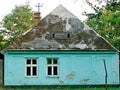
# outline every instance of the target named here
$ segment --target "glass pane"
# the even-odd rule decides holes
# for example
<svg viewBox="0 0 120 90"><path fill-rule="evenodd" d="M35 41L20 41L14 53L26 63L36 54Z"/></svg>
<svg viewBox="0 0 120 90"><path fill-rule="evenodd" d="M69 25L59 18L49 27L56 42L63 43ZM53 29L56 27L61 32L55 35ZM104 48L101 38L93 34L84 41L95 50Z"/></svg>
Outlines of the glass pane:
<svg viewBox="0 0 120 90"><path fill-rule="evenodd" d="M51 59L47 59L47 64L52 64L52 60Z"/></svg>
<svg viewBox="0 0 120 90"><path fill-rule="evenodd" d="M35 76L37 75L37 67L33 67L33 70L32 75Z"/></svg>
<svg viewBox="0 0 120 90"><path fill-rule="evenodd" d="M54 75L58 75L57 71L58 73L57 66L54 66L53 68L54 72L53 73Z"/></svg>
<svg viewBox="0 0 120 90"><path fill-rule="evenodd" d="M30 76L31 74L31 68L29 67L27 67L26 73L27 71L27 76Z"/></svg>
<svg viewBox="0 0 120 90"><path fill-rule="evenodd" d="M58 64L57 59L53 59L53 64L57 64L57 62Z"/></svg>
<svg viewBox="0 0 120 90"><path fill-rule="evenodd" d="M32 62L32 64L37 64L37 60L35 59L33 59Z"/></svg>
<svg viewBox="0 0 120 90"><path fill-rule="evenodd" d="M31 60L29 59L27 59L26 64L31 64Z"/></svg>
<svg viewBox="0 0 120 90"><path fill-rule="evenodd" d="M52 75L52 67L48 67L47 71L48 69L47 73L48 75Z"/></svg>

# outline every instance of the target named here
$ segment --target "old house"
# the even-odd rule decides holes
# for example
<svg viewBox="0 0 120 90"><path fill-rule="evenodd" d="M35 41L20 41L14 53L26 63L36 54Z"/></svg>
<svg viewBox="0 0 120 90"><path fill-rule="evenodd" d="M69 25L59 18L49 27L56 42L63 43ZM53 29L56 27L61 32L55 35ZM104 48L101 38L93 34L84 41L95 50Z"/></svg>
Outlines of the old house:
<svg viewBox="0 0 120 90"><path fill-rule="evenodd" d="M55 9L48 15L40 21L38 23L36 26L24 33L13 43L11 43L4 53L5 58L4 65L4 84L5 86L16 85L98 85L105 84L106 78L107 78L107 84L119 84L119 55L117 50L108 42L98 34L82 22L75 16L69 11L61 5ZM107 73L107 77L106 76Z"/></svg>

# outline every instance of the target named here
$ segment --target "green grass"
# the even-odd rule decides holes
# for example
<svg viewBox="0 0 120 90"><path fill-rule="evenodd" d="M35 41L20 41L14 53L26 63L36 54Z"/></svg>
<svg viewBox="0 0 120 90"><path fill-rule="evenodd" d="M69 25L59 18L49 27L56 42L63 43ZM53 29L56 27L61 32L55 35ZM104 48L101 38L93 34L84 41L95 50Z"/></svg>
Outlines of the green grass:
<svg viewBox="0 0 120 90"><path fill-rule="evenodd" d="M83 87L79 86L74 87L76 86L28 86L30 87L26 86L21 86L23 87L0 87L0 90L106 90L106 88L103 86L91 86L93 87L89 86L81 86ZM120 86L109 86L107 89L108 90L120 90Z"/></svg>

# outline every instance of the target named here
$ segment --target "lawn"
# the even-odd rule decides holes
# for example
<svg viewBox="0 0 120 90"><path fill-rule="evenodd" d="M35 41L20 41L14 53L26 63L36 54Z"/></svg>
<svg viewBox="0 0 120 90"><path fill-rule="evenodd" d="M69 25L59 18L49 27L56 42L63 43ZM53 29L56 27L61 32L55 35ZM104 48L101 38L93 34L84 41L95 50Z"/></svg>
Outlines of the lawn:
<svg viewBox="0 0 120 90"><path fill-rule="evenodd" d="M120 86L108 86L108 88L107 89L103 86L32 86L26 87L28 86L23 86L21 87L0 87L0 90L116 90L120 90Z"/></svg>

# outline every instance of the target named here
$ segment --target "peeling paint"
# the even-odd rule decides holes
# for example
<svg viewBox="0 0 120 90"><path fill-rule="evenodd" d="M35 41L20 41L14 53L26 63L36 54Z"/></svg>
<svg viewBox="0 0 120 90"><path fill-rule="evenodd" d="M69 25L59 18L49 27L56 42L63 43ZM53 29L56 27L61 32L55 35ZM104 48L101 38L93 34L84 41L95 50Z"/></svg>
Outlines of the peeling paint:
<svg viewBox="0 0 120 90"><path fill-rule="evenodd" d="M66 21L68 21L66 23L66 27L65 25L66 29L64 30L69 31L71 28L71 24L69 24L68 18Z"/></svg>
<svg viewBox="0 0 120 90"><path fill-rule="evenodd" d="M49 22L50 24L54 24L61 21L61 19L56 15L50 15L50 16L45 18L46 22Z"/></svg>
<svg viewBox="0 0 120 90"><path fill-rule="evenodd" d="M75 45L77 47L83 49L88 48L87 43L86 45L84 40L81 41L81 42Z"/></svg>
<svg viewBox="0 0 120 90"><path fill-rule="evenodd" d="M11 72L9 72L9 76L10 74L13 78L13 73Z"/></svg>
<svg viewBox="0 0 120 90"><path fill-rule="evenodd" d="M61 45L54 40L48 41L47 39L41 38L35 38L35 40L33 41L27 42L29 43L24 43L22 44L22 48L28 48L35 47L32 49L52 49L53 47L57 48L61 48L63 46Z"/></svg>
<svg viewBox="0 0 120 90"><path fill-rule="evenodd" d="M80 84L87 84L88 80L89 81L88 77L87 79L80 80Z"/></svg>
<svg viewBox="0 0 120 90"><path fill-rule="evenodd" d="M68 79L74 79L75 75L74 74L70 74L66 76Z"/></svg>
<svg viewBox="0 0 120 90"><path fill-rule="evenodd" d="M64 85L64 81L59 81L60 85Z"/></svg>
<svg viewBox="0 0 120 90"><path fill-rule="evenodd" d="M69 18L69 24L70 24L72 28L71 27L71 31L82 31L84 27L84 24L77 18L71 18L73 17Z"/></svg>
<svg viewBox="0 0 120 90"><path fill-rule="evenodd" d="M116 81L118 76L119 78L119 76L116 71L112 71L112 76L113 76L115 77L111 79L114 81L112 82L116 84L117 82Z"/></svg>

